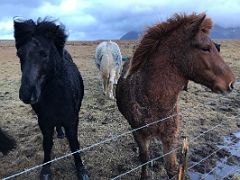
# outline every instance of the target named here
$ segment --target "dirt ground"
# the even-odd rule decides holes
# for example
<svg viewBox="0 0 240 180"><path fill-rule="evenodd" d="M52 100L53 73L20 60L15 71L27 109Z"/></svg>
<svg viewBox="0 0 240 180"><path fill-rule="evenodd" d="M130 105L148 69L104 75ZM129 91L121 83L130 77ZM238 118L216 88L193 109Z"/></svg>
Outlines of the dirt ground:
<svg viewBox="0 0 240 180"><path fill-rule="evenodd" d="M42 163L43 158L42 141L42 136L37 123L37 118L29 106L22 103L18 97L18 92L20 84L20 67L13 41L0 41L0 127L4 129L16 139L18 147L5 156L0 153L0 178L8 176ZM205 157L215 150L218 145L223 143L224 136L240 131L240 81L238 81L235 90L227 96L216 95L203 86L191 82L188 88L189 92L181 92L179 103L182 114L181 117L181 135L187 136L190 141L189 166ZM80 143L82 148L114 136L126 131L130 130L128 123L119 112L114 101L109 99L103 95L102 89L97 69L94 62L95 48L100 41L92 42L68 42L66 47L70 52L82 75L84 80L85 90L85 95L80 113L79 134ZM138 158L136 145L131 134L128 135L90 149L83 152L82 157L90 179L99 180L109 179L140 165ZM221 53L226 62L228 63L237 77L240 78L240 41L216 41L222 44L221 49ZM54 179L76 179L73 158L69 157L62 160L52 163L52 171L54 175ZM230 157L229 153L222 152L217 154L193 169L195 172L205 173L210 171L215 165L216 160L223 156ZM66 139L57 139L55 133L52 158L60 157L70 152ZM166 173L163 167L163 159L154 163L150 170L152 179L166 179ZM118 41L123 55L131 56L136 41ZM151 146L151 159L162 154L161 142L154 141ZM16 177L16 179L37 179L41 168ZM123 179L139 179L140 169L121 178ZM221 123L223 124L191 142L193 138Z"/></svg>

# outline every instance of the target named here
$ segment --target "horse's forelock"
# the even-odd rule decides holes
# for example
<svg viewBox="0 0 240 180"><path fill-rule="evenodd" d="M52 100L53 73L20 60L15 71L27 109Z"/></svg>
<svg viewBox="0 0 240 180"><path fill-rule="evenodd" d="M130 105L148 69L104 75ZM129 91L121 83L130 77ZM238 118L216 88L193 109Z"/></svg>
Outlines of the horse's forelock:
<svg viewBox="0 0 240 180"><path fill-rule="evenodd" d="M61 56L62 55L64 46L67 38L67 34L65 32L65 26L62 24L58 25L56 24L56 20L50 20L47 18L46 18L42 20L39 18L37 22L36 34L40 36L42 36L48 39L53 41L56 47L60 52Z"/></svg>
<svg viewBox="0 0 240 180"><path fill-rule="evenodd" d="M63 49L67 38L67 34L65 32L65 26L62 24L57 25L55 20L51 20L48 18L43 18L45 19L38 18L37 23L35 23L32 19L26 20L20 20L18 19L14 20L14 35L16 42L16 47L17 49L32 39L33 36L40 36L44 37L49 40L52 40L57 48L61 55L63 54Z"/></svg>
<svg viewBox="0 0 240 180"><path fill-rule="evenodd" d="M65 26L61 24L59 25L56 24L56 20L51 20L47 18L43 19L39 18L38 19L36 24L32 19L26 20L14 20L14 30L15 44L17 49L21 46L25 44L29 41L35 36L44 37L49 40L53 41L61 56L63 55L63 50L67 37L67 36L65 32Z"/></svg>
<svg viewBox="0 0 240 180"><path fill-rule="evenodd" d="M17 49L28 41L31 40L32 37L35 31L36 25L33 20L29 19L31 20L20 21L18 20L14 20L14 35L16 43L16 47Z"/></svg>

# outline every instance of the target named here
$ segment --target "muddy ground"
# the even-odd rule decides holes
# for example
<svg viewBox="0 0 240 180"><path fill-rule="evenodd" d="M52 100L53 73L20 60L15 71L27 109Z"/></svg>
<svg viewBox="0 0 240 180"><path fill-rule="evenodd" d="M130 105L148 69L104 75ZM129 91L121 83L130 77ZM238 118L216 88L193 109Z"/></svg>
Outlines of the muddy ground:
<svg viewBox="0 0 240 180"><path fill-rule="evenodd" d="M19 61L16 56L16 52L13 41L0 41L0 126L15 138L17 142L17 148L4 157L0 152L0 179L41 163L43 159L42 140L42 136L37 124L37 118L34 114L29 106L22 103L18 97L18 93L20 82L20 72ZM187 136L190 141L189 166L207 156L217 149L217 145L223 144L224 135L229 135L240 130L240 87L239 83L231 94L224 96L214 94L204 87L190 82L188 92L181 92L180 103L180 108L182 113L181 120L181 135ZM81 148L83 148L126 131L130 129L128 123L119 112L114 101L107 98L103 95L97 69L94 63L94 55L96 46L100 41L93 42L69 42L66 47L69 50L83 77L85 86L85 95L80 113L79 136ZM126 136L93 148L83 152L82 158L91 179L100 180L109 179L127 171L139 165L138 155L136 151L136 145L131 134ZM221 53L225 60L230 66L238 78L240 77L240 41L217 41L222 44L221 49ZM61 179L76 179L74 165L72 156L68 158L52 163L52 171L56 180ZM215 165L216 160L222 157L227 157L232 156L223 150L216 154L191 170L196 172L203 173L209 172ZM55 133L52 157L59 157L70 152L66 139L57 139ZM166 173L163 167L163 160L155 162L151 170L152 179L166 179ZM133 41L120 41L119 44L123 55L131 56L135 42ZM162 154L161 142L154 141L151 146L151 159ZM40 169L18 176L16 179L37 179ZM124 179L138 179L140 170L137 170L121 178ZM191 142L192 139L201 133L212 128L222 122L222 126L219 126ZM239 163L239 159L235 158L233 164ZM237 177L237 175L232 175L228 178Z"/></svg>

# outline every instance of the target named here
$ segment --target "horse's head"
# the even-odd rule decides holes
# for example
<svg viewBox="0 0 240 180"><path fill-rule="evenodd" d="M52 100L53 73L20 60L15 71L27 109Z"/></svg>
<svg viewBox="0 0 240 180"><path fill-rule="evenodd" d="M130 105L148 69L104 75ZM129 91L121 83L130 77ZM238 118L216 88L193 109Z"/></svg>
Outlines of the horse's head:
<svg viewBox="0 0 240 180"><path fill-rule="evenodd" d="M20 60L22 75L21 82L21 86L19 92L19 98L25 103L30 104L34 104L38 102L41 95L41 93L46 85L46 82L55 76L57 64L56 58L61 58L61 51L56 47L53 39L58 31L59 27L53 23L44 21L36 24L31 20L23 21L18 21L14 20L14 34L16 42L17 54Z"/></svg>
<svg viewBox="0 0 240 180"><path fill-rule="evenodd" d="M215 43L211 40L209 36L209 32L212 26L212 21L204 16L206 15L204 14L198 16L198 18L187 27L186 28L188 32L189 44L189 49L187 53L187 66L183 67L187 73L187 77L191 80L204 85L210 88L213 92L220 93L230 92L233 88L233 85L235 81L235 78L233 73L228 66L224 61L220 54L220 45Z"/></svg>

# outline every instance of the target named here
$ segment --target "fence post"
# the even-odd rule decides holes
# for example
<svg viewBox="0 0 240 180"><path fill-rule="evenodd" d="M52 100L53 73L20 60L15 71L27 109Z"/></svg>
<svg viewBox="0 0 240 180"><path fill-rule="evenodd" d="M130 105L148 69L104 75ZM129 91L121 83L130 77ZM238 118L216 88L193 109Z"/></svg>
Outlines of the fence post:
<svg viewBox="0 0 240 180"><path fill-rule="evenodd" d="M188 140L185 136L183 139L183 142L181 154L179 165L178 174L178 178L176 179L180 180L184 180L185 179L185 175L187 168L187 154L189 149L189 145Z"/></svg>

